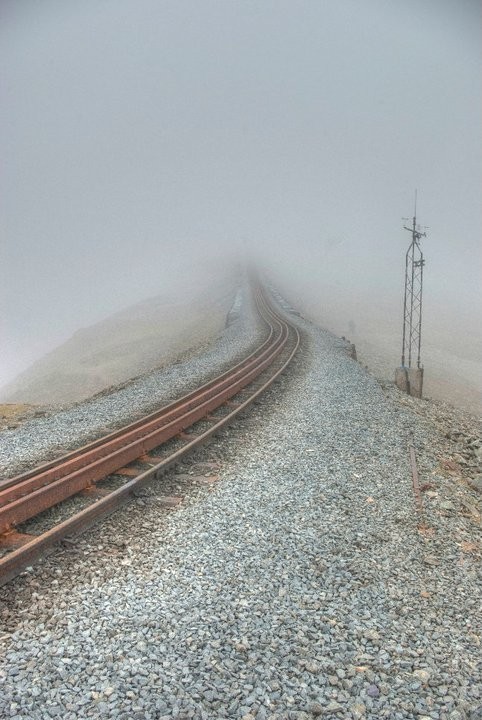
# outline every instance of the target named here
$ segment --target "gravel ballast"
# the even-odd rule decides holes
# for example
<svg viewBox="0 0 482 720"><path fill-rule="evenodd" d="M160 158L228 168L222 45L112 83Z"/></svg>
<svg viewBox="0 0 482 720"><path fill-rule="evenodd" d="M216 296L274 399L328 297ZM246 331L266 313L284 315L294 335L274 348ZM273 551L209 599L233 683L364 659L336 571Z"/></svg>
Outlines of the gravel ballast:
<svg viewBox="0 0 482 720"><path fill-rule="evenodd" d="M480 633L480 529L476 493L441 470L436 427L389 396L363 368L347 356L343 342L297 318L304 344L292 368L255 408L193 459L150 489L136 501L82 538L76 547L59 553L1 590L3 622L0 716L8 718L106 718L156 720L171 718L306 720L317 717L457 720L481 718ZM418 515L413 497L407 444L412 432L419 462L420 482L430 486L424 493L425 518ZM179 494L184 500L172 510L163 509L162 496Z"/></svg>

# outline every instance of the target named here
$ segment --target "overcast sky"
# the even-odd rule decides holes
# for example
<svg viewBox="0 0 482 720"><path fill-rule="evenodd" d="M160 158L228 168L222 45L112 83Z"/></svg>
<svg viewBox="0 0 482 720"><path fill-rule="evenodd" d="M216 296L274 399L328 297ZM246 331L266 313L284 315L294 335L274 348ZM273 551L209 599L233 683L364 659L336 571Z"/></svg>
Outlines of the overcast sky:
<svg viewBox="0 0 482 720"><path fill-rule="evenodd" d="M447 317L447 343L461 326L475 331L481 317L481 4L477 0L1 0L1 306L2 306L0 384L73 332L128 304L170 288L245 243L263 253L267 263L315 293L373 299L392 307L400 299L407 236L400 217L412 214L414 189L419 188L419 221L431 228L426 240L428 323ZM273 261L267 261L267 249L275 251Z"/></svg>

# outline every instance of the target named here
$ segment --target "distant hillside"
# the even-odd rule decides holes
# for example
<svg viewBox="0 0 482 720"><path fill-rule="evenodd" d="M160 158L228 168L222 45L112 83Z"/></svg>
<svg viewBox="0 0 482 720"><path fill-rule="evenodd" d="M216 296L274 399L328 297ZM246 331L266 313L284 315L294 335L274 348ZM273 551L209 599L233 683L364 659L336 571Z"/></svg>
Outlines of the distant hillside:
<svg viewBox="0 0 482 720"><path fill-rule="evenodd" d="M2 389L0 395L2 402L48 405L63 405L82 400L112 385L116 385L173 360L186 351L214 338L225 325L226 316L234 300L235 289L232 280L197 293L195 300L171 299L158 296L129 307L90 327L79 330L66 342L36 362Z"/></svg>

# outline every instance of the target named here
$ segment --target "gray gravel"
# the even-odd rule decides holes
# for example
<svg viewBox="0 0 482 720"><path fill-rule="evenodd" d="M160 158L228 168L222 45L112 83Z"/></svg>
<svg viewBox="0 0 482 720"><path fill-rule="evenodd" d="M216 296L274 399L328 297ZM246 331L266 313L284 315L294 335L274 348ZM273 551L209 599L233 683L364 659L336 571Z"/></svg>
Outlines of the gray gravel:
<svg viewBox="0 0 482 720"><path fill-rule="evenodd" d="M462 512L459 489L438 471L438 459L434 453L435 429L389 397L362 367L347 357L342 342L300 320L305 344L294 367L257 407L198 456L191 467L192 489L186 491L186 467L150 490L123 514L118 514L84 538L73 552L62 552L3 590L5 631L0 716L7 718L114 718L130 720L175 718L305 720L316 717L456 720L481 718L480 633L480 528L473 513ZM412 495L406 439L413 430L423 483L430 480L432 496L426 502L426 521L432 531L421 533ZM185 495L177 510L161 512L159 498L167 490ZM476 504L476 494L464 487L464 495ZM212 478L205 460L217 461ZM453 510L442 507L449 495Z"/></svg>
<svg viewBox="0 0 482 720"><path fill-rule="evenodd" d="M113 392L96 396L92 399L44 417L34 418L24 423L21 427L0 432L0 475L7 477L94 439L150 411L154 410L207 381L230 365L234 359L243 357L261 338L263 331L255 312L250 296L248 287L245 283L238 291L231 310L228 315L228 326L222 330L214 343L190 353L184 360L142 376Z"/></svg>

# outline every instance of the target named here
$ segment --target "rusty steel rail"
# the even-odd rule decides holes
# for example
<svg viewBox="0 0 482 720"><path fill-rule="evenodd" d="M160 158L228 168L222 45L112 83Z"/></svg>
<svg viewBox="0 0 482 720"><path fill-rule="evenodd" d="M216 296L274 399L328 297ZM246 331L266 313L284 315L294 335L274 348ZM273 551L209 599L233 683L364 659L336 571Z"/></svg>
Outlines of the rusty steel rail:
<svg viewBox="0 0 482 720"><path fill-rule="evenodd" d="M229 422L275 380L291 360L299 345L300 339L297 329L276 313L268 302L263 292L257 289L256 300L258 311L268 328L268 336L257 349L229 370L160 410L102 438L17 477L0 482L0 546L18 543L19 547L0 558L0 585L12 578L46 549L68 535L78 532L91 525L98 518L113 511L137 489L179 461L181 457L208 438ZM94 488L98 482L115 473L136 475L97 501L40 535L32 536L16 533L17 526L78 493ZM185 442L183 446L163 459L149 457L148 453L174 437L184 437ZM252 387L249 399L235 405L223 418L214 418L209 414L221 406L232 407L231 399L242 390ZM211 427L199 435L183 435L183 431L206 417L210 419ZM253 387L255 380L281 357L282 363L259 387ZM125 467L132 463L151 464L146 471Z"/></svg>

